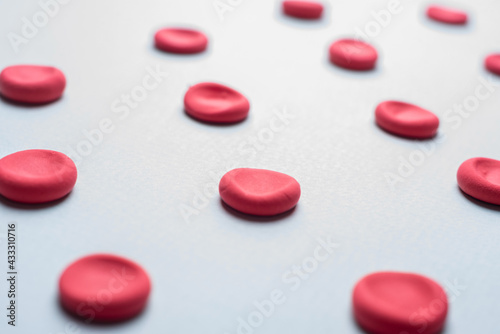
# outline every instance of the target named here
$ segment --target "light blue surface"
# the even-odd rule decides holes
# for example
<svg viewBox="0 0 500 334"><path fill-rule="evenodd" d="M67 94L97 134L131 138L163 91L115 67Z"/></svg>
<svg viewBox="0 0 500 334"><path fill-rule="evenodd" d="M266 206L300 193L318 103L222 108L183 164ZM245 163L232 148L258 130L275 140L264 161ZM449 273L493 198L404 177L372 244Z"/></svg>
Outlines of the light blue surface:
<svg viewBox="0 0 500 334"><path fill-rule="evenodd" d="M446 287L451 303L445 334L498 333L499 302L500 211L495 207L479 203L461 194L455 181L457 167L469 157L482 156L499 159L500 78L492 78L491 92L467 118L446 111L474 96L477 86L485 93L484 80L490 80L481 63L487 54L500 51L500 2L494 0L456 1L471 14L471 26L457 32L428 21L422 15L427 2L401 0L402 10L370 41L381 53L376 72L355 74L329 65L327 53L329 43L375 22L371 12L386 9L389 1L329 1L327 20L313 26L280 16L274 1L233 1L221 20L211 1L107 1L71 0L15 54L7 37L10 32L21 34L22 17L30 18L41 10L37 1L0 1L0 68L19 63L54 64L67 75L68 84L62 100L42 107L28 108L0 101L0 156L31 148L54 149L71 155L86 139L84 132L98 128L102 119L110 119L114 126L78 164L79 178L72 195L55 205L31 207L0 201L0 241L4 245L7 222L16 221L19 227L19 326L12 330L3 315L0 333L71 333L75 325L78 333L237 333L239 317L246 319L257 309L254 303L271 298L272 291L281 290L285 301L252 332L260 334L291 333L361 333L351 318L351 290L358 279L375 270L413 271L429 276ZM139 318L117 325L85 324L63 313L57 302L57 280L66 266L83 255L105 251L128 257L142 264L151 276L154 289L147 309ZM230 167L268 168L293 175L302 185L302 198L293 213L280 219L261 222L242 218L225 209L214 191L218 178ZM246 95L251 103L250 117L241 124L221 127L197 123L182 113L183 97L188 86L205 80L225 83ZM418 104L436 113L441 118L440 140L419 142L392 137L376 127L372 118L377 103L391 98ZM183 57L164 54L152 48L153 33L160 27L179 24L197 27L209 34L210 50L203 55ZM156 68L169 74L127 115L112 104L141 85L144 78ZM319 238L331 238L339 247L299 284L288 271L313 257ZM392 188L386 180L387 173L397 174L402 160L417 159L424 156L424 161ZM0 284L1 304L5 303L6 282ZM197 211L185 219L180 210ZM293 115L282 121L276 113ZM279 131L271 131L272 124L279 124Z"/></svg>

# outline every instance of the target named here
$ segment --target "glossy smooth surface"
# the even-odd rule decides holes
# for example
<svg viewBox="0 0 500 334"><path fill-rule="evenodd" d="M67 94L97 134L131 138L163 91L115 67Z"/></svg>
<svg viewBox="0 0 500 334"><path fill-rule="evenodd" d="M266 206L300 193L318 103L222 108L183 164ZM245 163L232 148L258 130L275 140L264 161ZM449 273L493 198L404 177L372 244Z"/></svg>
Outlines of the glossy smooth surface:
<svg viewBox="0 0 500 334"><path fill-rule="evenodd" d="M448 309L448 300L445 292L439 284L428 278L418 274L395 272L377 272L366 276L359 281L354 288L352 299L354 316L359 325L371 334L399 334L403 333L414 334L435 334L440 332L444 325Z"/></svg>
<svg viewBox="0 0 500 334"><path fill-rule="evenodd" d="M378 105L375 112L375 119L377 124L383 129L391 133L404 137L420 139L424 139L431 138L436 135L439 125L439 120L437 116L431 112L415 105L398 101L385 101Z"/></svg>
<svg viewBox="0 0 500 334"><path fill-rule="evenodd" d="M145 307L151 288L150 278L141 266L125 258L108 254L95 254L80 259L69 265L62 274L59 281L60 300L64 308L69 312L83 319L87 322L97 321L104 322L111 322L127 320L139 314Z"/></svg>
<svg viewBox="0 0 500 334"><path fill-rule="evenodd" d="M231 207L243 213L260 216L271 216L283 213L295 207L300 197L301 192L299 183L292 177L282 173L264 169L238 168L230 171L223 176L219 184L219 192L223 201Z"/></svg>
<svg viewBox="0 0 500 334"><path fill-rule="evenodd" d="M184 100L185 111L194 118L205 122L216 123L234 123L244 120L247 116L250 108L250 104L246 97L237 91L229 87L216 83L205 82L197 84L189 88L185 95Z"/></svg>
<svg viewBox="0 0 500 334"><path fill-rule="evenodd" d="M8 155L0 160L0 194L5 197L11 200L23 203L41 203L48 202L62 198L72 190L76 182L77 176L77 170L75 164L69 157L62 153L49 150L25 150Z"/></svg>

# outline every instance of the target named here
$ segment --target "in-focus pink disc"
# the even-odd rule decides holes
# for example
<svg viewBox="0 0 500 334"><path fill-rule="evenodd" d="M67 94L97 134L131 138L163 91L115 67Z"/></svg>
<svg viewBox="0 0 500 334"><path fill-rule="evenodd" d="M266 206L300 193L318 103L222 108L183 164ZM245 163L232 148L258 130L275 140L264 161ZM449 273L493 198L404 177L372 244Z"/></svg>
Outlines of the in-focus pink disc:
<svg viewBox="0 0 500 334"><path fill-rule="evenodd" d="M341 67L352 70L360 70L358 71L370 70L375 67L378 56L376 49L367 43L358 40L350 39L343 39L333 43L329 49L330 61L334 64Z"/></svg>
<svg viewBox="0 0 500 334"><path fill-rule="evenodd" d="M208 39L204 33L197 30L182 28L165 28L156 32L154 39L155 39L155 46L160 50L172 53L183 54L193 54L203 52L207 47L208 43Z"/></svg>
<svg viewBox="0 0 500 334"><path fill-rule="evenodd" d="M417 274L396 272L376 272L361 279L355 286L352 297L354 316L359 325L370 334L438 334L444 326L448 309L448 300L445 292L439 284L428 278Z"/></svg>
<svg viewBox="0 0 500 334"><path fill-rule="evenodd" d="M108 254L96 254L81 258L70 265L65 269L60 278L59 285L60 299L62 304L67 311L75 315L83 318L88 322L96 321L103 322L112 322L126 320L137 315L145 308L151 289L150 279L144 269L137 264L125 258Z"/></svg>
<svg viewBox="0 0 500 334"><path fill-rule="evenodd" d="M439 120L436 115L429 111L412 104L396 101L386 101L379 104L376 109L375 114L376 123L383 129L391 133L404 137L419 139L424 139L431 138L436 135L439 125Z"/></svg>
<svg viewBox="0 0 500 334"><path fill-rule="evenodd" d="M16 65L7 67L0 73L0 94L6 98L17 102L33 104L41 104L51 102L58 99L62 96L66 83L65 75L57 68L48 66L28 65Z"/></svg>
<svg viewBox="0 0 500 334"><path fill-rule="evenodd" d="M237 168L226 173L222 178L219 184L219 190L222 200L229 206L238 211L248 214L259 216L271 216L283 213L295 207L300 197L301 192L299 183L292 177L288 175L270 170L246 168Z"/></svg>
<svg viewBox="0 0 500 334"><path fill-rule="evenodd" d="M70 193L76 183L77 175L77 170L73 161L67 156L59 152L48 150L25 150L8 155L0 160L0 194L11 200L24 203L41 203L53 201L61 198Z"/></svg>
<svg viewBox="0 0 500 334"><path fill-rule="evenodd" d="M500 75L500 54L490 54L485 60L485 66L487 70L494 74L499 75Z"/></svg>
<svg viewBox="0 0 500 334"><path fill-rule="evenodd" d="M460 25L466 24L468 19L467 13L462 11L450 8L439 6L429 6L427 10L427 16L433 20L443 23L449 24Z"/></svg>
<svg viewBox="0 0 500 334"><path fill-rule="evenodd" d="M497 205L500 205L500 161L492 159L479 157L469 159L462 163L457 172L457 179L459 187L467 194L475 198L485 202Z"/></svg>
<svg viewBox="0 0 500 334"><path fill-rule="evenodd" d="M282 4L284 13L289 16L298 18L303 19L319 19L323 12L323 4L319 2L310 1L294 0L285 0Z"/></svg>
<svg viewBox="0 0 500 334"><path fill-rule="evenodd" d="M218 123L233 123L241 121L247 117L250 107L249 101L244 95L233 89L217 83L206 82L197 84L189 88L185 95L184 101L185 111L192 117L205 122Z"/></svg>

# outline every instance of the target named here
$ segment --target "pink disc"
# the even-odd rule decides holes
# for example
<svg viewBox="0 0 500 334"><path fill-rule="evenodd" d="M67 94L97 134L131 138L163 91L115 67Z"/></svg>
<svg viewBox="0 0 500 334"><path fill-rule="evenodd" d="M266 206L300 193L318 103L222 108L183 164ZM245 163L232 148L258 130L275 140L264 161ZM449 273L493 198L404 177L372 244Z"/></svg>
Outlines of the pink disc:
<svg viewBox="0 0 500 334"><path fill-rule="evenodd" d="M448 300L445 292L439 284L428 278L417 274L394 272L377 272L364 277L355 286L352 297L354 316L359 325L369 333L374 334L432 334L439 333L444 326L448 309Z"/></svg>
<svg viewBox="0 0 500 334"><path fill-rule="evenodd" d="M206 82L208 83L200 83L190 87L185 95L184 100L185 111L192 117L205 122L218 123L233 123L241 121L247 117L250 107L249 102L245 96L233 89L220 84Z"/></svg>
<svg viewBox="0 0 500 334"><path fill-rule="evenodd" d="M494 74L499 75L500 75L500 54L490 54L485 60L485 66L487 70Z"/></svg>
<svg viewBox="0 0 500 334"><path fill-rule="evenodd" d="M48 150L25 150L8 155L0 160L0 194L11 200L24 203L41 203L48 202L62 198L72 190L76 182L77 176L77 170L73 161L67 156L59 152Z"/></svg>
<svg viewBox="0 0 500 334"><path fill-rule="evenodd" d="M157 48L163 51L180 54L193 54L202 52L207 48L208 40L205 34L197 30L182 28L165 28L158 31L155 35L155 44Z"/></svg>
<svg viewBox="0 0 500 334"><path fill-rule="evenodd" d="M282 2L283 8L283 12L287 15L293 17L304 19L318 19L321 17L323 10L323 5L318 2L309 1L291 0L286 0Z"/></svg>
<svg viewBox="0 0 500 334"><path fill-rule="evenodd" d="M238 211L248 214L259 216L271 216L283 213L295 207L300 197L301 192L299 183L292 177L282 173L263 169L239 168L227 172L222 178L219 184L219 190L222 200L229 206Z"/></svg>
<svg viewBox="0 0 500 334"><path fill-rule="evenodd" d="M462 11L444 7L438 6L429 6L427 10L427 16L432 19L439 22L448 24L461 25L466 24L468 19L467 15L468 14Z"/></svg>
<svg viewBox="0 0 500 334"><path fill-rule="evenodd" d="M29 65L16 65L7 67L0 73L0 94L6 98L17 102L33 104L41 104L50 102L58 99L62 96L66 83L65 75L57 68L47 66Z"/></svg>
<svg viewBox="0 0 500 334"><path fill-rule="evenodd" d="M137 315L145 308L151 288L150 280L146 272L137 264L125 258L107 254L97 254L84 257L69 265L61 275L59 283L60 301L64 308L69 312L84 319L88 322L94 321L103 322L113 322L127 320Z"/></svg>
<svg viewBox="0 0 500 334"><path fill-rule="evenodd" d="M352 39L343 39L333 43L329 49L330 61L334 64L341 67L352 70L360 70L358 71L370 70L374 68L378 57L377 50L370 45L361 41Z"/></svg>
<svg viewBox="0 0 500 334"><path fill-rule="evenodd" d="M424 139L431 138L436 135L439 125L439 120L436 115L429 111L411 104L397 101L386 101L379 104L376 109L375 114L376 123L383 129L399 136L418 139Z"/></svg>
<svg viewBox="0 0 500 334"><path fill-rule="evenodd" d="M500 161L487 158L471 158L462 163L457 172L457 179L459 187L467 194L475 198L485 202L497 205L500 205Z"/></svg>

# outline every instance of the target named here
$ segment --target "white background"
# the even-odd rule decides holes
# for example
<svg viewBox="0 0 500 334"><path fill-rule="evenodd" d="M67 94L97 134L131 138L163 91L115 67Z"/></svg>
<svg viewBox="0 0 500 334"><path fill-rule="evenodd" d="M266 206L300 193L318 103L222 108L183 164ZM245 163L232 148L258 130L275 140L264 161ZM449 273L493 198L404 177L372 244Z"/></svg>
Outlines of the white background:
<svg viewBox="0 0 500 334"><path fill-rule="evenodd" d="M15 53L7 34L20 34L24 16L29 20L42 9L37 1L0 1L0 68L16 64L55 65L65 73L68 83L62 100L40 107L26 107L0 101L0 157L23 149L46 148L70 154L103 119L110 118L115 128L78 164L79 178L72 194L56 204L37 206L18 205L3 199L0 203L1 237L4 244L8 221L18 222L19 272L18 327L12 330L2 314L1 333L64 333L70 323L81 333L237 333L238 320L256 310L252 303L266 299L275 288L284 291L286 300L254 333L361 333L352 319L350 298L353 286L363 275L380 270L412 271L426 275L446 286L456 281L462 287L458 294L447 288L451 303L445 334L498 332L500 231L499 208L475 201L462 194L456 184L456 169L466 159L478 156L500 159L500 77L493 78L495 89L467 118L444 113L474 96L476 88L491 76L482 68L485 55L500 50L500 2L494 0L460 1L451 4L468 11L472 22L466 27L447 27L428 21L423 15L428 2L401 0L401 12L392 16L389 24L368 40L380 51L377 69L369 73L352 73L329 65L327 51L331 42L375 23L371 12L386 9L389 1L329 1L323 21L308 23L282 17L276 1L233 1L232 9L219 16L211 0L189 1L107 1L73 0L59 8L59 12ZM79 257L98 252L110 252L138 261L150 274L154 289L145 313L130 321L115 325L86 324L63 313L57 301L57 281L64 268ZM287 173L301 182L302 196L294 212L275 220L248 219L223 208L217 194L203 202L197 194L214 186L211 174L220 175L232 166L265 168ZM204 81L220 82L241 91L252 103L248 120L233 126L211 126L194 121L183 113L183 95L189 86ZM436 113L441 118L440 142L400 139L382 131L373 123L375 105L389 98L415 103ZM158 28L177 25L200 28L210 37L209 50L200 56L175 56L155 51L152 37ZM318 238L329 238L340 244L333 255L317 267L295 292L281 278L294 265L299 265L314 253ZM149 66L169 73L167 78L125 118L112 111L112 103L141 84ZM422 145L432 150L407 178L391 187L386 179L387 172L397 174L401 159L419 158ZM251 154L251 139L267 134L276 110L285 110L295 118ZM192 205L198 199L197 213L184 220L180 210ZM0 286L1 303L7 303L5 281Z"/></svg>

